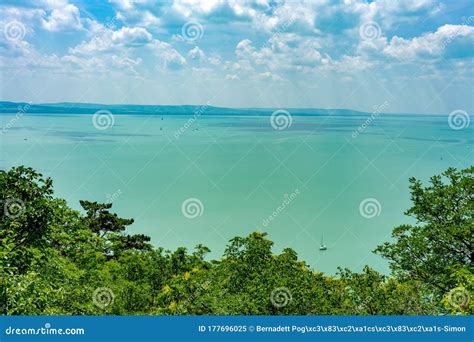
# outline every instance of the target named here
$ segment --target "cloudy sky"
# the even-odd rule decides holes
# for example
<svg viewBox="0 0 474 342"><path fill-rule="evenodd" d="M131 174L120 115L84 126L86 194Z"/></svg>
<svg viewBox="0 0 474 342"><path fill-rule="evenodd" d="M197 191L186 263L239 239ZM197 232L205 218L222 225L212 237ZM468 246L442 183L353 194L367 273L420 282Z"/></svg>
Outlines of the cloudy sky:
<svg viewBox="0 0 474 342"><path fill-rule="evenodd" d="M473 114L474 72L474 4L471 0L349 1L311 1L283 0L229 1L213 0L135 1L129 0L91 1L43 0L19 1L1 0L0 29L1 73L0 100L42 102L83 102L161 104L205 104L234 107L288 107L349 108L368 111L385 103L387 112L432 113L447 113L459 108Z"/></svg>

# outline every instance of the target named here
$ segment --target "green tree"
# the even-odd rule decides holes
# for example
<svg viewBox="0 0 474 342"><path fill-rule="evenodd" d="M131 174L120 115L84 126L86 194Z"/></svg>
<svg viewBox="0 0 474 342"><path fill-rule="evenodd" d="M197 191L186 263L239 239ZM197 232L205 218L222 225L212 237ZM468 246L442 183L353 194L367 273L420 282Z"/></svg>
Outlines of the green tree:
<svg viewBox="0 0 474 342"><path fill-rule="evenodd" d="M463 271L472 274L474 258L473 244L474 240L474 166L461 171L450 168L441 175L431 177L429 186L424 186L420 181L414 178L410 179L411 198L413 205L405 214L416 218L416 225L402 225L394 229L392 235L394 242L387 242L377 247L375 251L390 260L391 269L400 279L419 280L431 288L436 296L441 296L458 286L458 282L453 275Z"/></svg>
<svg viewBox="0 0 474 342"><path fill-rule="evenodd" d="M81 201L85 214L70 208L65 200L54 198L51 180L29 168L19 167L0 173L0 198L4 207L0 214L0 314L115 315L134 314L251 315L336 315L470 314L474 313L472 256L473 168L461 171L449 169L441 176L432 177L431 186L425 187L417 180L411 179L413 207L406 212L417 219L417 225L404 225L394 229L394 241L378 247L377 252L390 259L393 275L383 275L368 266L358 273L342 268L334 277L315 271L297 256L293 249L285 248L279 255L272 252L273 242L269 240L266 233L254 232L245 237L238 236L230 240L220 260L205 261L210 249L200 244L190 253L184 246L171 251L153 247L147 235L127 235L127 228L134 220L121 218L111 211L112 205L86 201Z"/></svg>

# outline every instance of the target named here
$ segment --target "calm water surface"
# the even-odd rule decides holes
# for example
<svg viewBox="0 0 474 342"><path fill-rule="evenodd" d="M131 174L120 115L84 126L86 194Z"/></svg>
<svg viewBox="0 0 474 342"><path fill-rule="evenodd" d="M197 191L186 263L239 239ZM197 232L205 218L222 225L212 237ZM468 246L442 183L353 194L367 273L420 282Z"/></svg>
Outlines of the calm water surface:
<svg viewBox="0 0 474 342"><path fill-rule="evenodd" d="M278 131L272 128L268 117L201 117L190 123L188 117L166 116L135 116L115 115L113 127L100 131L94 127L91 115L25 115L15 120L14 114L1 114L0 119L4 130L1 136L0 168L5 169L22 164L31 166L54 179L56 196L66 198L72 207L79 209L79 200L112 201L114 209L123 217L132 217L136 220L130 231L150 235L154 244L169 249L184 246L191 248L200 242L212 248L211 257L217 258L222 254L226 241L237 235L242 236L256 230L268 232L277 252L286 247L294 248L301 258L318 270L334 273L337 266L360 270L366 263L382 271L388 270L386 263L371 252L379 243L388 240L393 226L412 221L402 215L409 206L408 177L415 176L424 180L450 166L461 168L472 164L474 139L472 125L462 130L451 130L446 117L435 116L397 117L380 115L357 135L352 133L365 122L368 117L294 117L290 128ZM198 199L198 217L188 219L182 211L183 202L190 198ZM360 204L367 199L368 206L361 216ZM328 250L318 251L322 236ZM194 216L192 204L187 216Z"/></svg>

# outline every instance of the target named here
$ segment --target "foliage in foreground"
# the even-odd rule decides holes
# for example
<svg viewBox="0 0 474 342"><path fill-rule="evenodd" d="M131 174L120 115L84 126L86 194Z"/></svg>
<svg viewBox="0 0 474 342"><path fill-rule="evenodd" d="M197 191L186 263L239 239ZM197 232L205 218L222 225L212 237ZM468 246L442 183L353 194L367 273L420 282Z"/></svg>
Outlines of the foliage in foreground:
<svg viewBox="0 0 474 342"><path fill-rule="evenodd" d="M430 186L424 187L418 180L410 179L413 205L406 214L416 217L417 225L404 225L393 229L393 240L378 247L375 251L390 260L392 275L387 277L366 266L360 274L342 268L335 277L314 271L289 248L277 255L272 253L272 243L264 233L255 232L246 237L236 237L230 241L221 260L205 261L209 249L199 244L191 253L181 247L172 252L153 247L145 235L126 235L126 228L134 220L121 218L110 211L112 205L81 201L85 215L68 207L65 201L53 197L52 182L30 168L18 167L0 174L0 198L3 208L0 218L0 313L9 315L158 314L226 315L230 314L279 315L354 315L474 314L473 279L473 258L474 167L461 171L449 169L441 176L432 177Z"/></svg>

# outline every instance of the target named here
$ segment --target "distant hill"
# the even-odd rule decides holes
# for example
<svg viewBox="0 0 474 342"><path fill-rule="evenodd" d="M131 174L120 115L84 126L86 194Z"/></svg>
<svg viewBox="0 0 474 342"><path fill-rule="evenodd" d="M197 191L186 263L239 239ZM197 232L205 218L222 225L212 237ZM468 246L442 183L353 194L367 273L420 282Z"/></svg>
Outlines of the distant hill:
<svg viewBox="0 0 474 342"><path fill-rule="evenodd" d="M237 115L260 116L269 116L276 110L283 109L296 116L316 116L339 115L371 115L368 113L345 109L328 109L306 108L231 108L217 107L204 105L200 106L194 105L130 105L126 104L112 105L89 103L73 103L65 102L61 103L29 104L25 102L14 102L0 101L0 113L16 113L20 111L24 113L32 114L36 113L41 114L92 114L100 110L107 110L114 114L133 115L133 114L148 115Z"/></svg>

